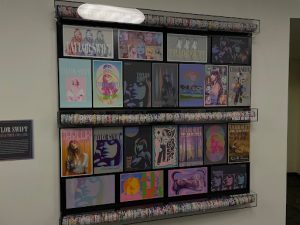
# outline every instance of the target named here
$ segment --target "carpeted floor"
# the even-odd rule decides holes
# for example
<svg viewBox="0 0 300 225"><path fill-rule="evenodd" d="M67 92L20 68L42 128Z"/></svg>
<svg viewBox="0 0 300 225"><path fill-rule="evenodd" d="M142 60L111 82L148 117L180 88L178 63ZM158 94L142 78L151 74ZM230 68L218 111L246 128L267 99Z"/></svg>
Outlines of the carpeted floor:
<svg viewBox="0 0 300 225"><path fill-rule="evenodd" d="M290 172L287 176L287 202L286 211L287 209L286 216L286 225L300 225L300 175L296 174L290 174Z"/></svg>

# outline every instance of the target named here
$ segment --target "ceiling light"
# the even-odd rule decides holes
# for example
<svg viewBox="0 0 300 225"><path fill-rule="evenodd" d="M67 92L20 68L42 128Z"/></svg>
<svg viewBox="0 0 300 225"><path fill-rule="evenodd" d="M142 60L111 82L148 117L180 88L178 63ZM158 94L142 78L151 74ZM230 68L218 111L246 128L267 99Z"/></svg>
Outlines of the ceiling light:
<svg viewBox="0 0 300 225"><path fill-rule="evenodd" d="M145 19L144 15L140 10L131 8L127 8L111 6L98 4L83 4L78 7L77 11L78 13L83 19L90 20L98 21L113 22L123 23L138 24L142 23Z"/></svg>

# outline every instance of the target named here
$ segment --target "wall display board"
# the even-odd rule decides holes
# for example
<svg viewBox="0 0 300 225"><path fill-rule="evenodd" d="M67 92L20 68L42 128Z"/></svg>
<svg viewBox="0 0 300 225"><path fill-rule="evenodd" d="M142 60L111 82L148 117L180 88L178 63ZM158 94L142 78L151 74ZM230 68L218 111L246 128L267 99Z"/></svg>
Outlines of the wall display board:
<svg viewBox="0 0 300 225"><path fill-rule="evenodd" d="M59 16L57 23L59 94L59 107L58 120L60 131L60 156L61 214L63 218L80 213L89 213L109 209L111 214L103 217L104 223L121 221L121 212L140 213L129 218L155 216L155 210L167 210L172 204L185 212L182 207L190 204L190 211L197 209L203 210L207 203L189 203L189 201L205 199L215 199L221 196L224 201L214 208L227 205L225 198L241 198L246 205L257 200L250 192L250 122L257 120L257 109L251 109L251 31L243 30L230 33L222 28L211 27L205 30L196 29L187 30L185 26L173 28L160 24L150 26L151 20L148 14L144 25L130 25L95 22L80 20L73 11L72 16ZM150 210L143 214L133 210L142 205ZM66 9L62 7L57 10L62 15ZM160 204L156 206L148 205L153 203ZM67 219L61 223L69 224Z"/></svg>

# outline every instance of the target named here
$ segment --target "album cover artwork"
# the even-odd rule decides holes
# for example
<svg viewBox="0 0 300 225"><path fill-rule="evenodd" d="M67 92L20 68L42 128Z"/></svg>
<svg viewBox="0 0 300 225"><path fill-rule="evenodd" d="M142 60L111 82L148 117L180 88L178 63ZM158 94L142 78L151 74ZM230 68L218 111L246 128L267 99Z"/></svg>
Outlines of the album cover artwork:
<svg viewBox="0 0 300 225"><path fill-rule="evenodd" d="M179 169L169 170L168 173L168 197L180 196L207 193L208 191L208 174L207 167L200 167L196 168Z"/></svg>
<svg viewBox="0 0 300 225"><path fill-rule="evenodd" d="M174 167L178 165L178 159L177 155L178 155L177 133L177 126L154 126L152 127L152 131L153 139L152 137L153 147L152 145L153 151L153 169L162 168Z"/></svg>
<svg viewBox="0 0 300 225"><path fill-rule="evenodd" d="M114 175L107 175L105 176L96 176L75 178L67 179L66 182L66 208L68 209L84 207L109 204L115 203L115 179Z"/></svg>
<svg viewBox="0 0 300 225"><path fill-rule="evenodd" d="M151 63L143 62L124 62L124 94L123 99L124 107L132 108L135 107L151 107Z"/></svg>
<svg viewBox="0 0 300 225"><path fill-rule="evenodd" d="M129 30L119 30L118 35L118 49L119 59L147 60L163 61L163 33L161 32L139 31Z"/></svg>
<svg viewBox="0 0 300 225"><path fill-rule="evenodd" d="M73 129L61 129L60 135L61 157L61 177L74 176L87 175L92 174L92 129L88 128L75 128Z"/></svg>
<svg viewBox="0 0 300 225"><path fill-rule="evenodd" d="M92 100L91 77L91 60L74 59L60 58L59 61L59 81L60 103L60 108L92 108Z"/></svg>
<svg viewBox="0 0 300 225"><path fill-rule="evenodd" d="M205 70L205 66L201 64L180 64L179 67L179 106L182 107L200 107L204 105L204 86Z"/></svg>
<svg viewBox="0 0 300 225"><path fill-rule="evenodd" d="M247 166L246 164L236 164L232 165L216 166L211 167L211 190L212 192L225 191L233 190L246 189L248 185L248 181Z"/></svg>
<svg viewBox="0 0 300 225"><path fill-rule="evenodd" d="M204 125L204 165L228 163L227 162L227 125L223 124L212 124L210 125Z"/></svg>
<svg viewBox="0 0 300 225"><path fill-rule="evenodd" d="M64 51L63 56L80 57L84 57L105 58L113 58L113 30L107 28L85 27L79 26L63 25L63 45Z"/></svg>
<svg viewBox="0 0 300 225"><path fill-rule="evenodd" d="M177 107L178 105L178 68L177 64L165 63L153 63L152 66L152 106L155 107Z"/></svg>
<svg viewBox="0 0 300 225"><path fill-rule="evenodd" d="M228 127L228 162L230 163L243 162L248 162L249 160L250 144L250 124L248 123L235 123L233 124L229 124Z"/></svg>
<svg viewBox="0 0 300 225"><path fill-rule="evenodd" d="M250 106L251 104L251 67L249 66L229 66L229 91L228 106Z"/></svg>
<svg viewBox="0 0 300 225"><path fill-rule="evenodd" d="M216 64L220 63L221 64L237 64L250 65L251 61L251 38L247 37L243 37L223 36L213 36L212 39L212 63Z"/></svg>
<svg viewBox="0 0 300 225"><path fill-rule="evenodd" d="M93 163L94 167L94 174L109 173L115 172L119 172L123 171L123 127L104 127L102 128L94 128L94 159Z"/></svg>
<svg viewBox="0 0 300 225"><path fill-rule="evenodd" d="M207 36L194 35L174 34L169 34L171 33L167 34L167 60L170 61L189 62L193 62L206 63L207 61Z"/></svg>
<svg viewBox="0 0 300 225"><path fill-rule="evenodd" d="M122 66L122 62L116 61L106 61L94 60L93 63L93 106L96 108L104 108L119 107L123 107L123 87Z"/></svg>
<svg viewBox="0 0 300 225"><path fill-rule="evenodd" d="M205 68L205 100L204 105L212 107L217 106L227 106L228 88L228 66L222 65L206 65Z"/></svg>
<svg viewBox="0 0 300 225"><path fill-rule="evenodd" d="M147 171L143 172L126 173L120 174L120 202L124 202L142 200L153 199L158 198L162 198L164 194L164 184L163 171Z"/></svg>
<svg viewBox="0 0 300 225"><path fill-rule="evenodd" d="M180 125L179 128L179 166L182 167L190 166L203 165L203 128L202 126L194 125Z"/></svg>
<svg viewBox="0 0 300 225"><path fill-rule="evenodd" d="M152 131L150 126L139 126L137 127L125 127L124 140L124 149L125 147L124 155L125 171L148 170L152 169L152 158L151 135Z"/></svg>

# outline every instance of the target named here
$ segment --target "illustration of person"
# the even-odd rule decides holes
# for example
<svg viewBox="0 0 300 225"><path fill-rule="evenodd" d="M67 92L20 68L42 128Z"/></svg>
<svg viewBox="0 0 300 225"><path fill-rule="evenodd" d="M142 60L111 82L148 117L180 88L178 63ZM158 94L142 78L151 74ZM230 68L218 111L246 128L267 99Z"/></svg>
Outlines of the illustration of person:
<svg viewBox="0 0 300 225"><path fill-rule="evenodd" d="M89 29L87 29L86 32L84 40L83 39L82 49L85 56L96 56L96 49L94 44L94 40L92 31Z"/></svg>
<svg viewBox="0 0 300 225"><path fill-rule="evenodd" d="M213 191L221 191L222 189L222 182L223 184L222 177L223 179L222 175L219 175L215 174L212 179L211 182L211 186Z"/></svg>
<svg viewBox="0 0 300 225"><path fill-rule="evenodd" d="M66 97L67 95L67 101L70 102L80 102L84 100L85 96L84 89L82 88L78 79L73 79L71 82L71 88L67 90Z"/></svg>
<svg viewBox="0 0 300 225"><path fill-rule="evenodd" d="M113 70L112 65L108 64L105 64L103 67L103 75L102 79L101 92L104 96L104 101L108 104L112 104L115 97L119 90L118 85L118 83L114 81Z"/></svg>
<svg viewBox="0 0 300 225"><path fill-rule="evenodd" d="M149 151L148 150L148 145L146 140L142 138L138 138L135 142L134 147L134 154L133 159L131 163L131 168L136 169L147 169L151 167L151 156Z"/></svg>
<svg viewBox="0 0 300 225"><path fill-rule="evenodd" d="M233 93L234 91L234 96L233 101L235 105L239 102L242 103L243 91L244 88L242 83L241 80L242 73L237 73L235 81L235 83L233 83L232 87Z"/></svg>
<svg viewBox="0 0 300 225"><path fill-rule="evenodd" d="M66 50L65 48L65 53L68 55L78 55L76 56L82 55L82 34L80 30L81 29L76 28L74 31L74 35L71 40L69 44L68 43Z"/></svg>
<svg viewBox="0 0 300 225"><path fill-rule="evenodd" d="M100 31L97 31L97 35L94 41L94 43L96 50L96 55L100 56L105 57L109 56L111 54L109 50L109 48L107 44L105 42L104 36L102 31L98 30Z"/></svg>
<svg viewBox="0 0 300 225"><path fill-rule="evenodd" d="M235 176L235 189L238 189L245 188L246 178L245 174L241 173L237 174Z"/></svg>
<svg viewBox="0 0 300 225"><path fill-rule="evenodd" d="M158 151L157 160L157 165L159 165L167 161L168 161L167 152L168 144L170 141L170 139L168 135L168 131L164 129L160 131L157 131L157 137L158 137L156 141L156 147Z"/></svg>
<svg viewBox="0 0 300 225"><path fill-rule="evenodd" d="M78 178L75 190L74 198L75 202L74 206L76 207L80 207L96 205L100 203L101 201L101 194L102 190L104 190L103 186L105 185L99 178L95 177L90 177L86 178Z"/></svg>
<svg viewBox="0 0 300 225"><path fill-rule="evenodd" d="M81 151L78 141L74 140L71 140L69 143L67 150L66 169L68 175L73 175L86 174L88 171L88 164L89 158L88 154Z"/></svg>
<svg viewBox="0 0 300 225"><path fill-rule="evenodd" d="M212 70L211 74L209 78L209 84L211 88L210 87L209 97L211 106L212 105L216 105L220 104L220 97L223 93L223 89L222 85L221 78L220 74L218 70ZM205 103L208 105L208 102Z"/></svg>
<svg viewBox="0 0 300 225"><path fill-rule="evenodd" d="M153 41L154 41L153 37L153 33L151 32L146 32L144 36L145 44L146 46L150 46L154 45Z"/></svg>
<svg viewBox="0 0 300 225"><path fill-rule="evenodd" d="M232 60L232 49L227 39L222 37L220 39L220 49L219 53L217 57L218 57L218 61L222 63L227 62L233 61Z"/></svg>
<svg viewBox="0 0 300 225"><path fill-rule="evenodd" d="M223 190L231 190L233 189L234 181L234 175L230 174L228 174L224 176L223 183Z"/></svg>
<svg viewBox="0 0 300 225"><path fill-rule="evenodd" d="M128 57L130 59L137 59L137 50L135 46L134 45L130 45L128 49L128 56L126 58Z"/></svg>
<svg viewBox="0 0 300 225"><path fill-rule="evenodd" d="M151 101L151 82L149 78L145 78L144 81L136 82L134 82L124 81L124 105L127 107L150 107Z"/></svg>
<svg viewBox="0 0 300 225"><path fill-rule="evenodd" d="M121 145L119 140L117 139L114 139L110 140L97 140L97 144L96 149L94 153L94 166L97 167L103 167L116 166L120 165L121 155Z"/></svg>
<svg viewBox="0 0 300 225"><path fill-rule="evenodd" d="M145 44L143 40L139 38L137 40L136 38L136 43L135 43L137 54L137 59L145 59Z"/></svg>
<svg viewBox="0 0 300 225"><path fill-rule="evenodd" d="M147 59L151 60L155 58L155 48L151 46L147 46L146 49L146 54L145 52L146 56L146 60Z"/></svg>
<svg viewBox="0 0 300 225"><path fill-rule="evenodd" d="M177 101L176 100L176 92L175 88L172 83L171 76L172 75L168 73L164 73L166 74L163 74L161 90L162 104L161 106L163 107L167 107L169 106L173 107L175 106Z"/></svg>

